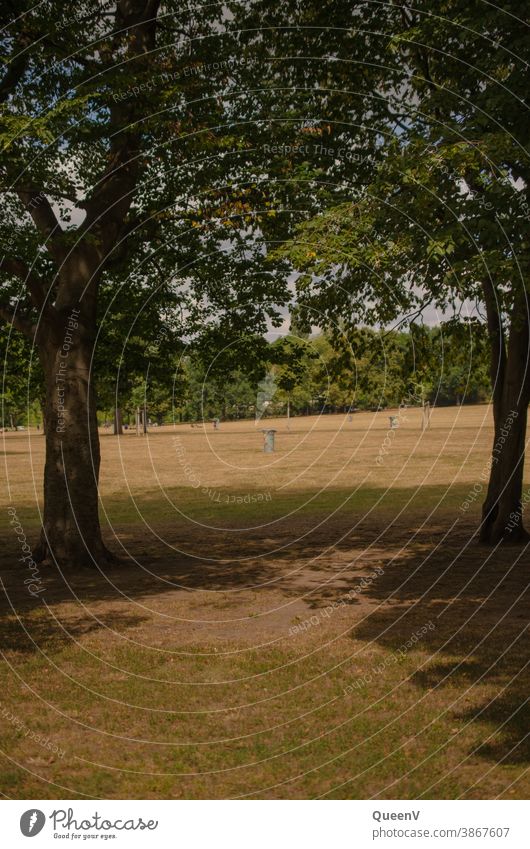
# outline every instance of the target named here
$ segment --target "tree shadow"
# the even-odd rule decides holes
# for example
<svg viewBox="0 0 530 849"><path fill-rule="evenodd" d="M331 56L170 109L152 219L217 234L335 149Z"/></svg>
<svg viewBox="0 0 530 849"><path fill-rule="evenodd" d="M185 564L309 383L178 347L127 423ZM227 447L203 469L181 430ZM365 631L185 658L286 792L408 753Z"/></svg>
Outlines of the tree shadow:
<svg viewBox="0 0 530 849"><path fill-rule="evenodd" d="M113 631L118 632L141 624L148 617L137 615L129 615L114 611L111 616L105 617L108 621L87 616L75 619L62 620L58 616L46 615L46 608L41 608L38 617L25 615L19 611L11 617L2 617L0 624L0 642L3 651L11 651L24 655L31 655L41 651L46 654L60 651L71 646L72 641L76 641L109 626Z"/></svg>
<svg viewBox="0 0 530 849"><path fill-rule="evenodd" d="M530 590L525 559L515 562L521 550L507 548L494 552L474 544L466 547L466 535L457 533L441 546L433 539L427 551L413 552L405 560L392 562L366 592L377 604L373 610L354 630L353 638L374 641L391 651L398 651L418 629L431 622L433 626L421 641L421 649L429 652L433 660L415 673L412 680L423 691L447 688L448 693L456 684L471 695L479 687L490 687L491 696L481 697L482 703L471 708L456 708L453 714L458 721L483 723L486 731L484 743L473 753L496 763L515 764L530 763L530 718L528 698L530 683L526 643L528 630Z"/></svg>
<svg viewBox="0 0 530 849"><path fill-rule="evenodd" d="M432 622L420 644L433 658L411 679L421 690L451 688L456 683L471 690L486 683L495 692L478 707L455 709L455 719L485 724L485 742L475 754L509 764L530 763L530 740L527 734L529 680L523 636L528 627L529 591L526 561L515 562L521 551L506 548L493 553L473 542L473 520L468 518L448 532L454 512L441 511L424 526L430 507L427 498L425 511L408 512L405 519L395 520L402 502L356 523L354 512L337 514L322 521L309 514L238 534L227 530L204 532L183 522L160 523L153 529L127 524L114 529L120 542L135 554L138 563L130 560L104 575L96 570L76 570L60 575L50 566L42 572L46 603L54 608L64 602L86 605L73 626L79 636L105 627L91 616L91 602L113 602L109 621L114 630L130 628L149 616L120 612L122 601L141 601L150 596L192 590L229 592L275 590L290 598L302 597L310 609L318 609L338 601L356 607L363 602L362 617L351 634L358 640L374 641L394 653L419 629ZM30 617L42 644L57 638L57 625L49 615L35 616L35 608L43 603L28 594L16 544L7 534L2 573L3 588L1 629L4 647L31 652L31 642L21 649L20 626L13 623L11 604L18 615Z"/></svg>

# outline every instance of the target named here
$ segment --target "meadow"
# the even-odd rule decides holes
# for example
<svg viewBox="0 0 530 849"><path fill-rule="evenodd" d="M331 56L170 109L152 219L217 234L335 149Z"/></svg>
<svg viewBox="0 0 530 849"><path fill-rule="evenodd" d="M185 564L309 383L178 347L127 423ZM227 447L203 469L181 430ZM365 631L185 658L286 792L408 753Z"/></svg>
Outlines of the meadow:
<svg viewBox="0 0 530 849"><path fill-rule="evenodd" d="M106 541L121 563L104 574L97 568L60 573L49 565L32 573L38 591L31 594L18 525L31 546L38 536L44 454L44 436L34 430L3 434L2 583L0 712L2 729L0 791L8 798L526 798L530 790L528 643L528 551L522 548L481 548L476 539L492 441L492 416L488 405L433 409L429 429L423 430L420 409L299 418L246 421L153 428L144 437L129 431L119 438L102 429L101 518ZM276 428L276 452L264 454L262 428ZM389 415L398 415L398 429L390 429Z"/></svg>

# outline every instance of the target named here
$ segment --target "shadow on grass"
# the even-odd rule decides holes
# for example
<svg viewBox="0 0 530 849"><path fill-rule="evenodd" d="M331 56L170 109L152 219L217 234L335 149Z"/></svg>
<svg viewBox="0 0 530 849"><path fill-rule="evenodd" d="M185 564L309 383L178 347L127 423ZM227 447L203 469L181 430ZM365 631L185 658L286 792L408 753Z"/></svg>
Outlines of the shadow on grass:
<svg viewBox="0 0 530 849"><path fill-rule="evenodd" d="M515 764L530 762L527 653L524 635L528 627L528 561L517 548L492 552L473 541L473 516L455 522L468 487L454 487L447 493L445 487L433 486L415 490L364 490L349 499L346 492L327 493L293 516L284 516L304 498L292 495L260 506L259 527L236 530L234 507L215 515L228 526L221 530L190 523L180 517L168 520L163 507L147 501L144 516L152 516L152 529L140 521L134 525L123 500L113 512L123 523L113 526L118 540L136 557L107 575L74 569L62 577L49 568L43 576L47 605L80 599L89 609L75 622L79 637L103 627L90 614L90 601L115 602L115 610L109 614L113 629L127 629L143 619L120 615L118 607L124 596L133 601L175 590L237 591L274 589L291 598L303 595L311 608L317 609L339 600L364 577L369 582L362 592L362 600L370 603L368 611L353 630L354 639L374 641L390 652L396 652L419 627L434 622L420 646L433 657L412 679L419 689L448 688L448 703L453 700L455 684L464 691L487 685L491 694L479 706L451 708L455 719L484 724L484 744L474 753L491 761ZM5 590L17 613L31 617L38 644L64 639L50 614L34 612L43 603L28 595L14 539L7 532L2 577ZM31 652L33 647L10 616L3 619L2 640L4 647ZM443 502L431 519L428 515L441 498ZM13 613L3 597L4 616Z"/></svg>
<svg viewBox="0 0 530 849"><path fill-rule="evenodd" d="M449 543L438 545L434 537L426 552L393 563L367 591L373 600L380 602L372 614L354 629L354 637L377 642L390 651L397 651L418 628L432 620L435 626L421 643L421 648L431 653L432 661L414 674L413 682L422 690L446 688L449 703L455 698L455 686L460 694L452 712L457 721L484 723L484 742L473 753L496 763L515 764L530 763L530 720L528 697L530 686L527 649L529 614L528 555L521 557L521 549L507 548L494 552L474 544L465 548L465 537L452 534ZM475 700L476 689L481 687L478 706L466 707L465 700Z"/></svg>
<svg viewBox="0 0 530 849"><path fill-rule="evenodd" d="M43 607L37 616L27 617L27 611L17 611L17 615L3 618L0 628L0 643L3 651L11 651L25 655L35 654L40 649L47 654L71 647L72 641L76 641L101 629L104 624L118 632L141 624L148 617L137 615L128 615L116 612L104 620L99 617L100 621L88 616L80 620L62 622L63 627Z"/></svg>

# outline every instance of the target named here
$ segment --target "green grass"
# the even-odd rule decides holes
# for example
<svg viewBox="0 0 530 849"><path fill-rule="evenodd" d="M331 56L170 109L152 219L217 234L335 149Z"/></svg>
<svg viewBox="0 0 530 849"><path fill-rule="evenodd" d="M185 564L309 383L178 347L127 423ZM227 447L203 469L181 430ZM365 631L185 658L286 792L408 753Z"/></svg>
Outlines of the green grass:
<svg viewBox="0 0 530 849"><path fill-rule="evenodd" d="M161 637L147 608L154 599L168 617L228 618L223 593L194 601L194 593L137 595L141 607L92 600L100 594L85 594L86 609L65 600L51 605L50 614L43 605L27 609L20 621L13 617L3 624L7 663L2 666L0 710L7 709L23 721L22 729L4 720L3 748L6 755L0 785L6 795L21 798L265 797L400 798L506 795L509 799L528 792L524 715L499 730L500 718L515 712L501 701L497 711L491 706L511 680L511 703L522 706L526 690L520 679L513 685L514 671L524 667L525 641L518 640L508 658L500 656L512 638L496 633L483 645L484 619L461 628L471 613L469 603L439 621L440 601L370 611L351 604L290 640L287 631L301 616L289 615L270 644L227 636L184 640L181 631L169 624ZM437 626L400 657L398 650L406 639L432 618ZM24 733L27 729L51 740L65 753L55 757ZM22 622L34 639L34 643L23 633ZM477 680L491 666L495 672Z"/></svg>
<svg viewBox="0 0 530 849"><path fill-rule="evenodd" d="M481 742L481 728L467 729L441 710L439 695L423 697L409 679L428 655L421 651L412 652L401 663L388 665L376 681L344 696L345 687L366 668L358 661L347 661L347 653L364 649L355 643L307 658L287 649L246 653L244 657L204 659L198 656L213 646L190 646L198 655L154 657L151 651L113 647L102 652L107 666L72 647L61 650L48 649L49 661L37 656L17 661L17 671L24 680L33 682L42 702L23 698L25 723L40 735L51 735L66 754L45 767L45 784L23 770L11 768L3 777L3 791L31 797L55 797L61 784L76 798L78 789L88 796L135 797L166 795L200 796L239 795L314 797L326 792L337 798L364 797L369 790L391 797L414 798L458 761L458 756ZM27 762L38 746L29 744L20 731L7 727L4 742L6 754ZM451 797L466 786L448 775L437 789L437 795ZM242 689L230 683L211 684L211 677L250 680ZM21 685L9 674L3 685L17 695ZM369 650L373 666L384 661L384 651ZM154 684L137 676L163 679L174 683ZM458 751L449 743L455 731L459 731ZM21 711L21 707L4 698L2 706ZM81 683L65 682L64 673L69 671ZM111 666L128 670L121 681ZM115 768L109 771L94 763L100 759ZM243 695L250 707L237 709ZM94 730L83 729L74 723L78 719ZM64 717L44 708L51 703ZM150 739L151 744L129 742L135 739ZM330 659L339 667L329 673Z"/></svg>
<svg viewBox="0 0 530 849"><path fill-rule="evenodd" d="M360 416L319 459L337 423L328 416L298 452L296 441L316 423L299 421L291 434L282 433L276 464L265 472L259 439L244 425L225 426L215 444L222 463L201 435L181 430L192 468L222 494L239 496L271 490L270 502L220 503L188 485L175 456L172 434L156 434L151 441L103 438L102 526L111 547L118 552L121 542L136 558L108 572L41 569L46 591L38 601L30 597L22 579L17 540L10 527L5 530L2 577L7 596L0 628L5 661L0 668L0 705L4 758L0 778L0 792L15 798L224 798L228 797L329 798L527 798L530 788L527 640L529 587L526 562L514 548L491 552L472 541L480 510L478 499L465 514L459 509L485 467L492 433L480 436L483 409L436 411L433 428L423 435L413 420L401 430L383 467L374 462L388 423L384 416L349 466L350 452L366 434ZM24 440L13 434L17 452L9 457L13 504L30 543L38 536L39 514L33 499L32 469L42 467L43 439L34 438L31 458ZM416 630L431 621L437 626L400 658L399 650ZM345 593L368 576L368 586L342 605ZM34 739L37 733L65 752L63 758ZM239 467L242 447L254 462ZM167 499L153 484L162 475Z"/></svg>
<svg viewBox="0 0 530 849"><path fill-rule="evenodd" d="M312 517L327 516L331 513L347 513L355 517L376 509L385 520L403 510L427 514L439 506L448 513L453 512L455 518L462 517L459 507L469 493L470 485L427 485L417 488L399 487L388 489L372 487L363 487L353 492L347 489L326 489L319 493L287 492L275 493L268 502L235 505L222 502L214 503L199 491L186 487L165 488L165 497L157 490L148 490L140 494L107 496L102 499L101 519L114 525L139 523L141 518L148 522L178 522L188 518L221 527L234 524L246 527L283 518L288 514ZM34 506L17 505L17 514L26 529L39 528L39 515ZM467 516L478 517L480 505L478 501L468 510ZM231 493L227 489L222 495Z"/></svg>

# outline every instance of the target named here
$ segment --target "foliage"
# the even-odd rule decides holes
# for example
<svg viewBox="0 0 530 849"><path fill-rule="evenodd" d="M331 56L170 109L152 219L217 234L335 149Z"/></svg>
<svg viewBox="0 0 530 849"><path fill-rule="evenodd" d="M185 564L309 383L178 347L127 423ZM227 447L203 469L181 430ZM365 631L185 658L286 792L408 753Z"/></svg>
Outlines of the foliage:
<svg viewBox="0 0 530 849"><path fill-rule="evenodd" d="M208 369L199 355L188 354L180 360L178 390L171 395L160 385L140 381L125 406L132 411L146 400L150 417L162 421L210 421L218 417L225 420L254 417L258 409L260 416L284 416L288 398L292 414L378 409L398 406L402 403L417 405L424 400L436 405L488 402L491 391L488 366L489 351L486 329L476 321L457 324L451 323L436 327L414 326L407 332L378 331L365 327L344 333L340 341L323 333L303 341L291 335L266 344L259 349L263 357L261 368L236 366L226 371ZM266 404L260 406L258 401L265 373L271 381Z"/></svg>

